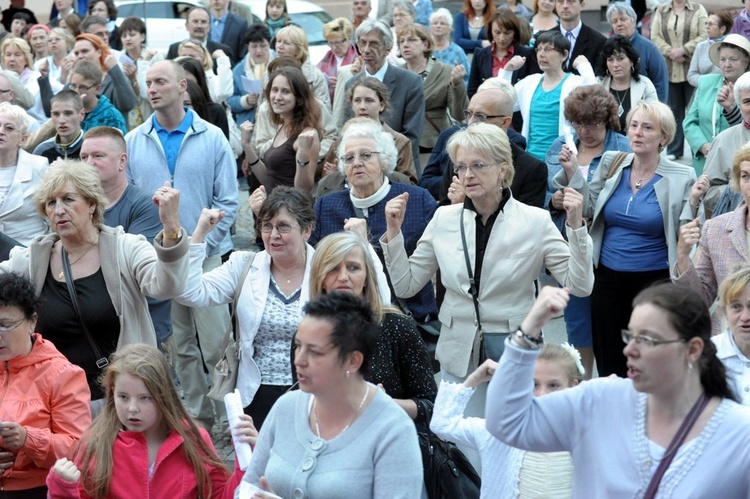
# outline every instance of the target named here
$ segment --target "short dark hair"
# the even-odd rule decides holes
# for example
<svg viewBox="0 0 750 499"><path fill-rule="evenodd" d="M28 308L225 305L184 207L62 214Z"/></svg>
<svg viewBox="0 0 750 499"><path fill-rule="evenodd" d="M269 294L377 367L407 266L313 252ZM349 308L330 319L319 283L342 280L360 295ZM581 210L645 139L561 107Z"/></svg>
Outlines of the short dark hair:
<svg viewBox="0 0 750 499"><path fill-rule="evenodd" d="M99 64L86 60L79 60L73 67L71 74L79 74L85 79L92 82L97 85L101 84L103 79L103 72Z"/></svg>
<svg viewBox="0 0 750 499"><path fill-rule="evenodd" d="M12 20L21 20L25 21L26 25L31 23L31 17L27 14L24 12L19 12L15 14L14 13Z"/></svg>
<svg viewBox="0 0 750 499"><path fill-rule="evenodd" d="M537 48L543 44L551 44L555 50L562 54L570 51L571 46L569 40L558 30L555 29L542 32L538 36L535 44Z"/></svg>
<svg viewBox="0 0 750 499"><path fill-rule="evenodd" d="M249 43L257 42L266 41L270 43L272 38L271 34L268 28L265 24L261 23L255 23L250 25L246 31L243 38L243 43L246 47Z"/></svg>
<svg viewBox="0 0 750 499"><path fill-rule="evenodd" d="M100 25L107 26L108 20L101 17L95 16L86 16L82 22L81 29L84 33L88 32L90 27L94 25Z"/></svg>
<svg viewBox="0 0 750 499"><path fill-rule="evenodd" d="M632 66L632 76L635 81L640 81L640 69L639 62L640 56L628 39L620 35L615 35L606 40L602 48L602 51L598 59L598 67L596 68L597 74L604 74L609 75L607 64L607 59L617 53L621 53L630 59Z"/></svg>
<svg viewBox="0 0 750 499"><path fill-rule="evenodd" d="M181 57L176 60L176 64L182 67L186 73L189 73L195 77L197 85L199 86L204 95L207 102L213 102L211 98L204 69L201 63L197 60L191 57Z"/></svg>
<svg viewBox="0 0 750 499"><path fill-rule="evenodd" d="M313 207L313 197L308 193L292 187L282 186L278 186L271 192L263 203L256 218L255 223L256 233L260 234L261 225L276 216L282 208L286 208L289 213L293 216L303 231L309 227L314 230L315 222L315 213Z"/></svg>
<svg viewBox="0 0 750 499"><path fill-rule="evenodd" d="M719 27L725 27L724 35L729 34L733 26L734 19L731 10L725 9L713 13L719 20Z"/></svg>
<svg viewBox="0 0 750 499"><path fill-rule="evenodd" d="M710 397L716 396L738 401L737 397L729 386L724 365L716 356L716 347L711 338L711 317L706 303L698 293L689 288L668 281L654 284L641 291L633 300L633 308L640 305L650 304L659 308L666 313L668 321L683 341L688 341L698 336L703 342L703 350L697 362L697 366L700 372L700 380L706 394Z"/></svg>
<svg viewBox="0 0 750 499"><path fill-rule="evenodd" d="M145 22L141 18L132 16L125 19L120 26L119 29L120 36L129 31L134 31L141 34L146 35L147 33L147 28Z"/></svg>
<svg viewBox="0 0 750 499"><path fill-rule="evenodd" d="M89 15L95 5L100 2L104 2L107 8L109 20L116 20L118 16L118 7L114 4L113 0L90 0L88 9Z"/></svg>
<svg viewBox="0 0 750 499"><path fill-rule="evenodd" d="M332 325L331 338L331 343L338 351L339 360L343 363L351 353L358 351L364 356L359 373L365 376L369 370L370 360L375 350L378 334L378 326L374 321L372 308L368 302L350 293L340 292L333 292L308 302L304 307L304 313L308 316L329 321Z"/></svg>
<svg viewBox="0 0 750 499"><path fill-rule="evenodd" d="M34 287L29 279L21 275L13 273L4 273L0 275L0 306L7 307L15 307L19 309L23 312L25 319L31 319L36 312L39 301L36 295Z"/></svg>
<svg viewBox="0 0 750 499"><path fill-rule="evenodd" d="M390 109L389 94L388 87L379 80L377 78L364 76L355 80L354 84L347 90L345 100L351 107L354 91L357 87L362 87L367 88L375 92L380 102L386 104L382 112L381 110L380 116L384 115Z"/></svg>
<svg viewBox="0 0 750 499"><path fill-rule="evenodd" d="M68 89L63 89L52 97L50 100L50 105L59 102L72 102L77 110L83 109L83 104L80 95L76 92L72 90Z"/></svg>

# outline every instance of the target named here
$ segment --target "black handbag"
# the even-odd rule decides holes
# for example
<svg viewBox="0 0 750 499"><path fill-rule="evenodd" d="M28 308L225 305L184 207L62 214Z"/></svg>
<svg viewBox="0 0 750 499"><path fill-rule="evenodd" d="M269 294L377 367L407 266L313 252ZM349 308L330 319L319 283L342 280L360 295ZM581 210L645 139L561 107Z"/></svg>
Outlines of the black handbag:
<svg viewBox="0 0 750 499"><path fill-rule="evenodd" d="M466 457L457 447L454 443L443 440L432 433L430 429L418 423L416 426L423 463L424 475L424 482L429 499L478 499L480 496L481 480L476 471ZM430 420L432 412L432 402L419 398L417 404L421 406Z"/></svg>
<svg viewBox="0 0 750 499"><path fill-rule="evenodd" d="M466 268L468 273L470 285L469 292L472 297L480 336L480 345L479 366L487 359L498 361L504 351L505 341L509 336L511 332L487 332L483 331L478 304L478 291L471 267L465 235L464 224L464 213L462 209L460 220L460 229Z"/></svg>

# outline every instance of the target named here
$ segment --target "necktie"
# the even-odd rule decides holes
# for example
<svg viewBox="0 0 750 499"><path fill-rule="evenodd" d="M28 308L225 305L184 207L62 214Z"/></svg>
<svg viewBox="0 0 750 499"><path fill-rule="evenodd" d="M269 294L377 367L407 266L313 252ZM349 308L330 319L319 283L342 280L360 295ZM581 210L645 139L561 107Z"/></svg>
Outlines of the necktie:
<svg viewBox="0 0 750 499"><path fill-rule="evenodd" d="M575 39L575 37L571 31L567 31L566 33L566 37L568 40L570 44L570 49L569 56L567 62L567 66L570 66L572 59L573 50Z"/></svg>

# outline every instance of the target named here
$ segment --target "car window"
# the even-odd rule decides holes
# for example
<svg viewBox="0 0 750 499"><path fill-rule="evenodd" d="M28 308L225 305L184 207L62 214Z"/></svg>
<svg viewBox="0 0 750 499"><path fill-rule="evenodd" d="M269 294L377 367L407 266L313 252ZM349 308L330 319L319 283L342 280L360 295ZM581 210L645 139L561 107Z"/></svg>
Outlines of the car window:
<svg viewBox="0 0 750 499"><path fill-rule="evenodd" d="M173 19L186 18L187 12L195 4L180 2L152 2L144 2L120 5L118 7L118 17L123 18L134 16L141 18Z"/></svg>
<svg viewBox="0 0 750 499"><path fill-rule="evenodd" d="M324 24L332 20L329 14L325 12L308 12L304 13L295 13L289 14L293 23L301 27L307 35L308 39L308 45L322 45L326 44L326 40L323 34L323 28Z"/></svg>

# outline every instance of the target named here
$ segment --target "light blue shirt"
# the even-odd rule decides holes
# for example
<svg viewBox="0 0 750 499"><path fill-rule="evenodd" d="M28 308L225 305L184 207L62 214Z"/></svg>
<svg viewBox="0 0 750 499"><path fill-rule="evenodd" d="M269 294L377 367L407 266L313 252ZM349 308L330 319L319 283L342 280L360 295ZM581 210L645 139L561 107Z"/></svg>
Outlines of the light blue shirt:
<svg viewBox="0 0 750 499"><path fill-rule="evenodd" d="M221 18L215 17L212 12L210 16L211 21L210 34L210 39L215 42L220 43L221 41L229 12L228 10Z"/></svg>
<svg viewBox="0 0 750 499"><path fill-rule="evenodd" d="M193 116L185 107L186 115L178 127L171 131L169 131L159 124L155 112L153 116L153 125L156 131L165 154L171 176L174 177L177 157L182 143L187 132L192 127L193 121Z"/></svg>

